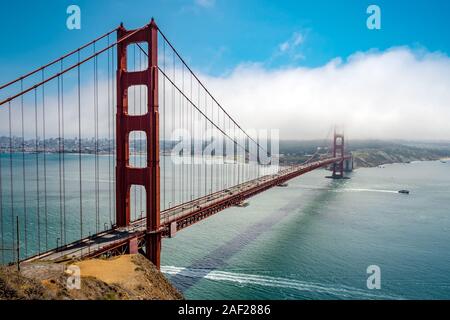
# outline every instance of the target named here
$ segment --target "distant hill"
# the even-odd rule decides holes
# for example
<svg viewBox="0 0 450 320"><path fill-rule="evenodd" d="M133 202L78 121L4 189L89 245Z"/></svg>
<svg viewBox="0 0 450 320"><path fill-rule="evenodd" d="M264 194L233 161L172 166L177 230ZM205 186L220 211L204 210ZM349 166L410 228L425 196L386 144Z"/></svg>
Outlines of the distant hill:
<svg viewBox="0 0 450 320"><path fill-rule="evenodd" d="M406 141L396 140L392 141L374 140L350 140L346 146L346 151L351 152L354 157L354 163L355 167L371 167L391 163L402 163L414 161L436 160L450 157L450 142L443 141L439 142L427 141ZM332 150L332 146L328 142L321 140L297 141L291 141L285 140L280 142L280 155L281 153L280 164L287 164L300 163L308 159L308 157L316 152L318 146L322 148L324 153L327 150Z"/></svg>

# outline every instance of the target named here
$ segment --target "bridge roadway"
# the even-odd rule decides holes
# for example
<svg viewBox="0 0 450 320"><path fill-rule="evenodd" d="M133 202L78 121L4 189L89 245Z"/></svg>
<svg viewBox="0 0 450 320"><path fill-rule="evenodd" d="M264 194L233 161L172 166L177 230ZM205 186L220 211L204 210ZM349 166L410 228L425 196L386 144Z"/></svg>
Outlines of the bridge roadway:
<svg viewBox="0 0 450 320"><path fill-rule="evenodd" d="M229 207L242 204L244 200L273 187L281 184L296 177L321 167L328 166L343 159L339 157L334 158L325 158L306 164L293 166L282 170L277 173L263 176L223 190L171 208L161 212L161 228L160 230L165 237L172 236L177 232L220 211ZM124 246L129 243L130 239L143 239L145 235L146 225L145 217L130 223L130 227L122 228L114 228L83 239L59 248L48 251L24 260L24 262L37 261L35 260L59 262L74 259L79 259L98 256L102 254Z"/></svg>

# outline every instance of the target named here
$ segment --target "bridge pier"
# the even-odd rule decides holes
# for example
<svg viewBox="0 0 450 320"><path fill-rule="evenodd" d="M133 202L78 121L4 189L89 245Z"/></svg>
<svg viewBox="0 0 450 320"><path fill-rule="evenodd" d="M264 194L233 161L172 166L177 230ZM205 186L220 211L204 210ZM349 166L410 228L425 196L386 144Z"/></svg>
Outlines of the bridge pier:
<svg viewBox="0 0 450 320"><path fill-rule="evenodd" d="M354 166L353 160L353 156L349 157L351 158L346 158L344 161L344 172L352 172L353 170L353 164Z"/></svg>
<svg viewBox="0 0 450 320"><path fill-rule="evenodd" d="M146 256L156 267L160 268L161 235L160 224L160 167L158 91L158 66L157 47L158 29L152 18L151 23L138 30L127 30L121 25L117 32L117 38L123 40L117 44L117 57L118 61L117 80L117 96L116 133L117 147L116 184L116 227L128 227L130 223L130 190L132 185L144 186L146 194ZM133 131L144 131L147 139L147 166L143 168L131 167L129 161L129 134ZM131 44L141 43L146 41L149 49L148 56L148 68L141 71L127 71L127 47ZM147 113L140 115L128 115L128 88L138 85L147 85Z"/></svg>
<svg viewBox="0 0 450 320"><path fill-rule="evenodd" d="M131 254L137 254L139 249L138 246L138 238L133 238L129 240L128 241L128 253Z"/></svg>

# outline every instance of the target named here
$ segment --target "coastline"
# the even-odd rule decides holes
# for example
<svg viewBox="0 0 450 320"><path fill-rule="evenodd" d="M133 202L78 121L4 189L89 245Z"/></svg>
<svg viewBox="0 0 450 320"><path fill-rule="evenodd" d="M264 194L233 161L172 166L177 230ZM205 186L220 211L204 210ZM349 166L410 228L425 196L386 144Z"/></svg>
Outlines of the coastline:
<svg viewBox="0 0 450 320"><path fill-rule="evenodd" d="M450 158L442 158L444 159L418 160L414 160L406 162L397 162L383 163L383 164L360 167L354 167L353 170L356 170L364 168L383 168L383 167L388 165L405 164L409 164L421 162L433 162L446 161L450 161Z"/></svg>
<svg viewBox="0 0 450 320"><path fill-rule="evenodd" d="M448 161L444 159L450 159L450 156L448 152L437 152L434 150L421 149L417 150L407 149L409 150L399 150L395 149L391 150L375 149L366 149L364 150L357 150L352 152L354 161L354 168L367 167L374 167L396 163L410 163L414 161Z"/></svg>
<svg viewBox="0 0 450 320"><path fill-rule="evenodd" d="M403 164L410 164L416 162L429 162L446 161L450 161L450 159L448 156L447 158L431 159L421 159L408 161L400 162L391 162L376 164L371 164L367 166L356 166L353 168L354 170L362 168L372 168L381 167L386 165Z"/></svg>

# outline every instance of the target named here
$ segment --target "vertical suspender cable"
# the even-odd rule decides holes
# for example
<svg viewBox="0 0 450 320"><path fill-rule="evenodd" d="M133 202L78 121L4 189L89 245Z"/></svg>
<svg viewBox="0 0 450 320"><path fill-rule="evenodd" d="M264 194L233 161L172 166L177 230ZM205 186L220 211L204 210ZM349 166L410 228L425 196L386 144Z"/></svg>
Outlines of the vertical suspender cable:
<svg viewBox="0 0 450 320"><path fill-rule="evenodd" d="M180 187L181 195L181 203L184 203L185 201L184 175L184 169L185 163L184 165L185 153L185 149L184 140L183 142L182 157L180 163L181 161L181 172L180 179L181 189ZM184 111L185 99L181 94L180 97L180 130L184 130L183 123L185 119L184 118ZM184 93L184 65L182 65L182 90Z"/></svg>
<svg viewBox="0 0 450 320"><path fill-rule="evenodd" d="M35 117L35 153L36 175L36 193L37 205L36 209L37 223L37 228L38 252L40 255L40 245L41 243L40 238L41 234L40 227L40 202L39 179L39 154L38 127L38 112L37 93L37 89L34 90Z"/></svg>
<svg viewBox="0 0 450 320"><path fill-rule="evenodd" d="M190 188L189 195L188 195L191 202L193 200L194 184L194 172L195 168L194 159L194 149L195 151L194 144L194 112L193 108L191 108L190 117L190 151L189 149L191 159L190 172ZM190 100L193 101L193 86L192 75L191 73L190 80Z"/></svg>
<svg viewBox="0 0 450 320"><path fill-rule="evenodd" d="M65 167L65 139L64 106L64 75L61 75L61 118L62 140L62 177L63 184L62 182L63 204L63 238L61 239L61 243L67 244L66 223L66 190ZM61 70L63 70L63 60L61 60Z"/></svg>
<svg viewBox="0 0 450 320"><path fill-rule="evenodd" d="M111 164L112 158L111 143L111 120L112 122L111 115L111 83L110 56L112 49L107 51L107 71L108 91L107 104L108 126L108 196L109 196L108 200L108 204L109 220L110 227L112 227L112 197L111 176L111 169L112 171ZM109 48L110 43L110 39L109 34L107 38L107 44Z"/></svg>
<svg viewBox="0 0 450 320"><path fill-rule="evenodd" d="M198 170L198 179L197 183L198 189L197 191L196 198L200 197L201 193L201 176L202 172L201 168L201 164L200 163ZM197 92L197 104L200 110L200 86L201 85L197 84L198 89ZM201 116L200 112L198 112L197 123L200 125ZM198 136L196 136L196 140L197 140L201 139L201 135L199 131L198 133ZM197 128L196 132L197 131L202 130L199 128ZM194 143L203 143L200 141L198 141Z"/></svg>
<svg viewBox="0 0 450 320"><path fill-rule="evenodd" d="M61 131L61 92L60 94L61 87L61 83L60 85L61 80L58 76L57 83L57 90L58 108L57 106L58 112L58 151L59 173L59 198L60 220L60 235L61 245L64 238L63 235L63 208L62 185L62 154Z"/></svg>
<svg viewBox="0 0 450 320"><path fill-rule="evenodd" d="M116 123L114 120L115 114L114 109L117 102L114 88L116 88L117 80L117 76L114 70L115 53L112 47L111 50L111 57L112 55L111 63L112 83L111 81L112 87L112 111L113 109L112 116L112 149L113 147L112 154L114 155L116 148ZM114 156L112 158L112 165L113 171L112 169L113 183L113 194L116 195L116 170L115 170L117 158ZM116 220L116 198L117 197L113 196L113 219Z"/></svg>
<svg viewBox="0 0 450 320"><path fill-rule="evenodd" d="M42 87L42 102L43 136L43 153L44 175L44 200L45 234L45 247L47 251L48 249L48 213L47 190L47 175L46 152L46 130L45 107L45 84L43 84ZM44 69L43 68L42 73L42 81L44 81Z"/></svg>
<svg viewBox="0 0 450 320"><path fill-rule="evenodd" d="M96 55L93 60L94 70L94 150L95 148L94 155L94 166L95 174L94 185L95 203L96 229L95 229L98 234L99 230L100 223L99 208L99 168L98 145L98 86L98 74L97 69L98 59ZM93 47L94 55L96 52L96 44L94 41Z"/></svg>
<svg viewBox="0 0 450 320"><path fill-rule="evenodd" d="M208 165L207 167L207 162L202 156L204 168L204 177L205 197L208 193L207 186L207 180L208 178L207 173ZM205 127L203 132L204 132L202 139L202 147L201 149L203 155L203 153L204 147L207 142L207 136L206 134L208 127L207 117L206 117L205 118ZM205 115L207 116L207 96L206 91L205 94Z"/></svg>
<svg viewBox="0 0 450 320"><path fill-rule="evenodd" d="M225 186L225 172L226 148L224 136L221 137L222 145L222 175L221 188L223 189L227 188ZM223 118L223 131L226 132L225 119L224 115Z"/></svg>
<svg viewBox="0 0 450 320"><path fill-rule="evenodd" d="M28 222L27 215L27 207L26 188L26 184L25 161L25 145L24 122L24 99L22 94L21 99L21 118L22 152L22 162L23 194L24 226L24 241L25 256L29 255L28 254L28 243L27 222ZM20 81L21 91L23 91L23 80Z"/></svg>
<svg viewBox="0 0 450 320"><path fill-rule="evenodd" d="M234 174L236 179L234 183L234 185L236 185L240 184L240 156L239 158L240 154L239 153L240 147L237 142L237 139L239 139L238 135L236 135L236 125L233 125L234 130L235 144L235 154L236 152L235 161L235 174Z"/></svg>
<svg viewBox="0 0 450 320"><path fill-rule="evenodd" d="M179 169L178 185L179 194L178 192L179 201L179 204L182 204L183 193L182 186L182 178L180 177L182 174L182 157L181 160L180 158L181 166ZM179 93L179 101L178 110L179 108L178 117L178 129L181 130L182 124L182 103L183 99L182 94ZM184 154L181 154L181 158L183 155ZM181 136L179 137L182 139L183 139Z"/></svg>
<svg viewBox="0 0 450 320"><path fill-rule="evenodd" d="M165 135L166 133L166 111L167 113L166 106L166 79L164 76L163 83L163 144L162 142L163 150L163 185L163 210L165 210L167 206L166 205L166 174L167 170L166 161L167 140ZM167 42L163 41L163 68L165 74L166 72L166 43Z"/></svg>
<svg viewBox="0 0 450 320"><path fill-rule="evenodd" d="M216 150L215 149L214 133L213 135L214 129L212 125L211 124L210 139L210 144L214 151L214 158L212 152L210 154L210 160L212 161L210 164L211 174L210 187L211 191L209 192L214 192L214 185L213 187L214 179L215 164L214 163ZM212 120L214 117L214 102L211 98L211 114Z"/></svg>
<svg viewBox="0 0 450 320"><path fill-rule="evenodd" d="M220 154L218 148L221 148L221 146L219 138L219 130L216 128L215 127L216 151L215 167L216 173L216 186L215 190L218 191L220 190L220 161L218 164L217 162L219 158ZM217 108L217 123L220 124L220 119L219 108Z"/></svg>
<svg viewBox="0 0 450 320"><path fill-rule="evenodd" d="M80 80L81 75L80 64L77 67L77 76L78 110L78 153L79 175L79 202L80 210L79 208L80 228L80 232L81 240L83 237L83 208L82 203L83 199L82 194L82 171L81 146L82 148L81 141L81 78ZM80 52L78 49L78 63L80 63Z"/></svg>
<svg viewBox="0 0 450 320"><path fill-rule="evenodd" d="M171 114L172 122L172 132L175 132L175 89L172 85L172 116ZM171 200L173 206L175 203L175 164L172 160L171 166L172 168L172 193ZM173 57L173 77L175 80L175 53L172 53ZM171 156L175 157L175 154Z"/></svg>
<svg viewBox="0 0 450 320"><path fill-rule="evenodd" d="M14 218L14 196L13 173L13 150L12 131L11 106L11 102L9 102L8 105L9 130L9 152L10 186L10 203L11 207L10 212L12 233L12 242L11 240L13 250L15 255L15 237L16 239L15 232L16 232L14 224L15 219Z"/></svg>

